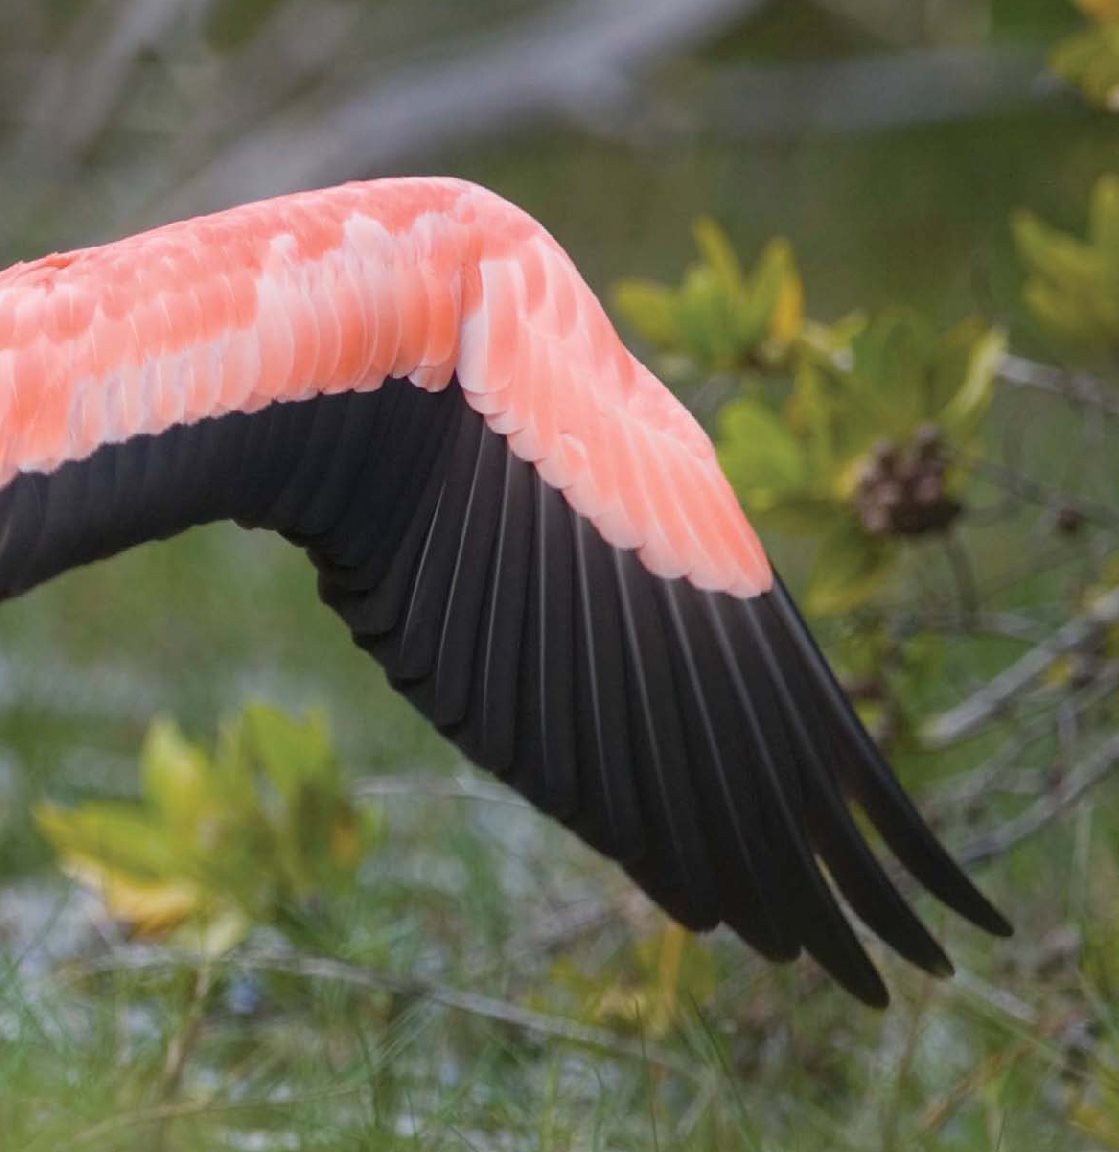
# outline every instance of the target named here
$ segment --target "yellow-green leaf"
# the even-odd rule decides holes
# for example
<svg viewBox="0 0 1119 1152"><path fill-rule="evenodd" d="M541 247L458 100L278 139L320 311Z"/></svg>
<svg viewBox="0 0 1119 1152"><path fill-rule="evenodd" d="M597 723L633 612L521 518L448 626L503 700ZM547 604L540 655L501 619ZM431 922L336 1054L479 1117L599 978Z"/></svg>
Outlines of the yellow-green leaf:
<svg viewBox="0 0 1119 1152"><path fill-rule="evenodd" d="M150 726L140 752L141 781L144 794L162 814L165 819L180 824L192 822L215 800L212 791L214 782L209 772L206 753L185 739L173 721L159 718Z"/></svg>
<svg viewBox="0 0 1119 1152"><path fill-rule="evenodd" d="M693 224L693 233L696 245L704 261L714 273L721 288L730 297L742 289L742 271L736 254L724 230L710 217L701 217Z"/></svg>
<svg viewBox="0 0 1119 1152"><path fill-rule="evenodd" d="M845 518L825 537L816 556L806 595L806 607L810 613L821 616L847 613L863 605L881 590L891 572L897 551L891 541L866 535L851 518Z"/></svg>
<svg viewBox="0 0 1119 1152"><path fill-rule="evenodd" d="M930 325L917 313L909 309L891 308L878 315L853 341L855 364L852 380L859 389L860 400L879 423L878 433L904 434L921 421L926 409L926 376L935 350L935 338Z"/></svg>
<svg viewBox="0 0 1119 1152"><path fill-rule="evenodd" d="M1089 236L1092 245L1102 253L1110 268L1118 285L1119 283L1119 176L1110 175L1100 178L1094 187L1090 213Z"/></svg>
<svg viewBox="0 0 1119 1152"><path fill-rule="evenodd" d="M659 347L675 347L680 344L681 336L676 295L672 290L662 285L643 280L632 279L620 282L614 287L613 296L615 308L622 318L638 335Z"/></svg>
<svg viewBox="0 0 1119 1152"><path fill-rule="evenodd" d="M1078 88L1089 102L1111 111L1119 111L1119 23L1105 23L1068 38L1060 43L1053 52L1050 63L1054 72Z"/></svg>
<svg viewBox="0 0 1119 1152"><path fill-rule="evenodd" d="M254 704L246 708L241 720L243 739L250 754L289 803L296 797L297 791L311 781L324 779L330 775L333 764L327 719L324 713L317 711L299 720L266 705Z"/></svg>
<svg viewBox="0 0 1119 1152"><path fill-rule="evenodd" d="M801 489L807 481L806 464L802 449L775 414L759 401L746 398L727 404L721 413L718 449L720 464L734 488L755 508L773 507L785 495Z"/></svg>
<svg viewBox="0 0 1119 1152"><path fill-rule="evenodd" d="M999 365L1006 351L1005 333L990 328L978 321L967 321L953 329L943 339L929 377L930 399L929 415L942 424L950 434L963 438L973 435L988 410L993 399Z"/></svg>
<svg viewBox="0 0 1119 1152"><path fill-rule="evenodd" d="M1074 0L1078 8L1088 17L1100 23L1119 23L1119 0Z"/></svg>

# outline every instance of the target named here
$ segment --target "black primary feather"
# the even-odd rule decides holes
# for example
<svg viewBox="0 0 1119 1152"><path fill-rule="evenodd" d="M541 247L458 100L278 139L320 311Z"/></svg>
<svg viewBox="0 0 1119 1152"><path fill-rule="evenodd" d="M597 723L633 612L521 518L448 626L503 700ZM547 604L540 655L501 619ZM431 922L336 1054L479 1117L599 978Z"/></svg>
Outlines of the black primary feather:
<svg viewBox="0 0 1119 1152"><path fill-rule="evenodd" d="M307 549L318 570L320 593L405 694L470 756L622 865L650 896L684 924L702 930L723 921L771 960L789 960L806 949L857 997L881 1006L887 993L837 900L832 883L867 926L911 962L940 975L951 970L946 956L891 883L851 814L848 803L859 804L900 862L945 903L989 932L1007 934L1009 925L954 864L906 796L845 698L783 586L747 601L655 577L634 554L616 549L467 405L456 384L437 394L392 380L377 391L320 398L207 420L109 446L45 475L20 475L0 490L0 591L13 596L64 569L221 517L276 530Z"/></svg>

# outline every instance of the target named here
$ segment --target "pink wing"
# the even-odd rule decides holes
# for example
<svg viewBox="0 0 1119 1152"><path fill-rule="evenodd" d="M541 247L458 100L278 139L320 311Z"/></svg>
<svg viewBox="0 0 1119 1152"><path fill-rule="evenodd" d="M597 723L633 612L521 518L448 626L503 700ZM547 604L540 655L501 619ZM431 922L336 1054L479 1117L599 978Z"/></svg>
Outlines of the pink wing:
<svg viewBox="0 0 1119 1152"><path fill-rule="evenodd" d="M788 960L805 948L857 996L880 1005L887 993L841 910L820 863L856 914L906 958L938 975L952 967L889 881L847 809L856 801L905 865L948 905L991 932L1007 933L1006 923L954 865L903 793L844 698L722 477L708 438L668 391L627 352L563 250L533 219L482 188L451 180L389 180L283 197L0 273L0 591L12 596L69 567L220 517L277 530L306 549L320 572L320 593L411 700L469 755L621 864L671 915L697 930L725 922L770 959Z"/></svg>

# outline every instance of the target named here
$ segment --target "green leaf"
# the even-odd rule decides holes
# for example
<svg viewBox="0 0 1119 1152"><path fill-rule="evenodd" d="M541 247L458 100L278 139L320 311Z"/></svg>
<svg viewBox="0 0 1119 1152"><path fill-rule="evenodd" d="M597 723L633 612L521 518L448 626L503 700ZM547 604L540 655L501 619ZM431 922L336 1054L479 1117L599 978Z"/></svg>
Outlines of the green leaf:
<svg viewBox="0 0 1119 1152"><path fill-rule="evenodd" d="M718 442L719 461L731 484L753 507L770 508L785 495L796 491L805 485L807 478L804 455L800 446L775 414L759 401L746 398L727 404L721 413Z"/></svg>
<svg viewBox="0 0 1119 1152"><path fill-rule="evenodd" d="M175 722L167 719L157 719L150 726L140 752L140 767L143 792L166 821L182 824L193 823L215 800L213 789L215 782L211 777L208 760L204 751L184 739Z"/></svg>
<svg viewBox="0 0 1119 1152"><path fill-rule="evenodd" d="M1050 66L1055 73L1078 88L1089 103L1111 111L1119 111L1119 24L1104 24L1070 37L1058 44L1051 57Z"/></svg>
<svg viewBox="0 0 1119 1152"><path fill-rule="evenodd" d="M859 386L861 396L878 420L880 433L904 434L921 421L926 409L926 374L935 350L935 339L932 329L923 317L909 309L893 308L880 313L853 341L855 364L853 379Z"/></svg>
<svg viewBox="0 0 1119 1152"><path fill-rule="evenodd" d="M779 497L767 508L761 508L751 505L748 510L756 521L767 528L793 536L815 536L822 535L834 527L837 521L846 514L846 509L833 498L794 494Z"/></svg>
<svg viewBox="0 0 1119 1152"><path fill-rule="evenodd" d="M1017 252L1029 275L1023 293L1028 306L1043 326L1067 341L1106 352L1119 346L1119 254L1116 238L1114 178L1107 178L1096 187L1088 243L1047 226L1029 212L1018 212L1012 221Z"/></svg>
<svg viewBox="0 0 1119 1152"><path fill-rule="evenodd" d="M797 335L803 322L803 291L791 247L787 241L779 238L770 242L763 251L742 295L737 304L735 327L738 340L746 347L755 347L770 336L781 343L788 343Z"/></svg>
<svg viewBox="0 0 1119 1152"><path fill-rule="evenodd" d="M712 372L735 368L739 357L739 343L734 332L731 317L732 301L722 286L718 275L709 267L703 265L690 268L685 276L680 292L678 313L684 348L700 366Z"/></svg>
<svg viewBox="0 0 1119 1152"><path fill-rule="evenodd" d="M741 291L743 286L742 273L738 259L724 230L710 217L700 217L693 225L694 240L701 256L728 297L732 296Z"/></svg>
<svg viewBox="0 0 1119 1152"><path fill-rule="evenodd" d="M896 556L896 548L891 541L865 534L854 521L848 517L835 526L823 541L817 554L806 594L806 607L810 613L821 616L847 613L863 605L881 589L890 575Z"/></svg>
<svg viewBox="0 0 1119 1152"><path fill-rule="evenodd" d="M332 780L334 764L326 715L319 711L301 719L295 719L278 710L262 704L254 704L246 708L241 719L241 726L246 748L288 804L295 802L308 783Z"/></svg>
<svg viewBox="0 0 1119 1152"><path fill-rule="evenodd" d="M37 827L64 862L88 861L150 881L175 878L194 871L190 856L162 824L152 820L150 814L133 806L104 803L87 803L78 808L65 809L51 805L41 805L33 812Z"/></svg>
<svg viewBox="0 0 1119 1152"><path fill-rule="evenodd" d="M1099 286L1102 264L1097 254L1087 245L1064 233L1050 227L1029 211L1017 211L1012 218L1012 230L1019 257L1031 272L1048 280L1055 281L1080 294L1090 294Z"/></svg>
<svg viewBox="0 0 1119 1152"><path fill-rule="evenodd" d="M993 399L999 365L1006 351L1006 339L1003 332L991 329L979 320L964 321L943 337L929 375L929 405L927 414L943 426L948 433L959 438L968 438L976 432Z"/></svg>
<svg viewBox="0 0 1119 1152"><path fill-rule="evenodd" d="M1101 252L1119 283L1119 176L1105 176L1098 180L1094 188L1090 213L1089 236L1092 245Z"/></svg>
<svg viewBox="0 0 1119 1152"><path fill-rule="evenodd" d="M623 281L616 285L613 292L614 305L621 317L638 335L659 347L678 347L681 341L681 331L678 315L678 304L675 292L665 286L648 281L632 279Z"/></svg>

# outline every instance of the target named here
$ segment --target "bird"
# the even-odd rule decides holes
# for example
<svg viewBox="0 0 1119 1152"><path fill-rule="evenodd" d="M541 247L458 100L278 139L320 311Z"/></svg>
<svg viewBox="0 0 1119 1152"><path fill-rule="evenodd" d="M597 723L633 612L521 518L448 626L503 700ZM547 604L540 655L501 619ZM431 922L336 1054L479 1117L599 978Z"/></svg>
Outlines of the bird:
<svg viewBox="0 0 1119 1152"><path fill-rule="evenodd" d="M769 961L788 962L806 952L856 999L884 1008L889 991L854 927L856 920L912 965L942 977L953 964L907 901L864 833L866 822L909 873L949 908L991 935L1009 936L1011 925L960 869L920 815L854 711L719 467L712 442L687 409L626 347L563 247L530 215L483 186L447 177L365 180L246 204L89 248L44 256L0 271L0 599L11 599L62 572L219 519L278 533L308 553L321 597L402 694L466 755L618 865L672 920L697 933L724 925Z"/></svg>

